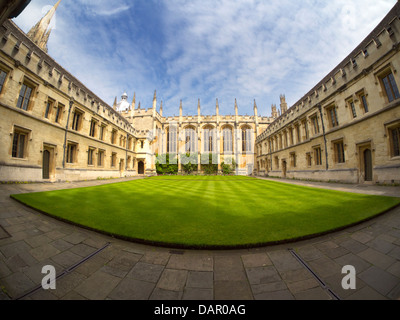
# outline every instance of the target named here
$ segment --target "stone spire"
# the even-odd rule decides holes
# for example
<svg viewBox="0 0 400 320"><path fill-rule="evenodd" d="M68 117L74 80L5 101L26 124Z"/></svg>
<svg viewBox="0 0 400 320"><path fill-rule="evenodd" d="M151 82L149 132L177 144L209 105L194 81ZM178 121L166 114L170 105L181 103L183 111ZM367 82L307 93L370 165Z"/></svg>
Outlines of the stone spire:
<svg viewBox="0 0 400 320"><path fill-rule="evenodd" d="M217 98L216 100L216 115L218 118L219 114L219 103Z"/></svg>
<svg viewBox="0 0 400 320"><path fill-rule="evenodd" d="M131 106L131 117L133 118L135 114L136 100L136 93L134 93L134 94Z"/></svg>
<svg viewBox="0 0 400 320"><path fill-rule="evenodd" d="M179 115L180 118L182 118L183 114L183 107L182 100L180 100Z"/></svg>
<svg viewBox="0 0 400 320"><path fill-rule="evenodd" d="M162 118L163 116L163 102L161 99L160 112L159 113Z"/></svg>
<svg viewBox="0 0 400 320"><path fill-rule="evenodd" d="M48 51L47 42L48 44L49 37L51 33L51 28L49 29L50 24L53 17L61 1L62 0L58 0L58 1L52 9L50 9L48 13L29 31L27 35L30 39L32 41L41 49L47 53Z"/></svg>
<svg viewBox="0 0 400 320"><path fill-rule="evenodd" d="M201 115L201 103L199 98L198 100L198 115L199 119Z"/></svg>
<svg viewBox="0 0 400 320"><path fill-rule="evenodd" d="M235 115L237 118L238 114L238 108L237 99L235 99Z"/></svg>
<svg viewBox="0 0 400 320"><path fill-rule="evenodd" d="M276 104L272 104L271 108L272 112L271 117L275 119L278 118L279 114L278 116L277 108Z"/></svg>
<svg viewBox="0 0 400 320"><path fill-rule="evenodd" d="M281 114L283 114L287 112L288 110L288 104L286 103L286 99L285 95L281 95L280 97L281 105L280 104L281 108Z"/></svg>
<svg viewBox="0 0 400 320"><path fill-rule="evenodd" d="M153 109L155 110L156 109L157 101L157 94L155 90L153 100Z"/></svg>
<svg viewBox="0 0 400 320"><path fill-rule="evenodd" d="M258 117L258 108L256 102L256 100L254 100L254 113L255 117Z"/></svg>

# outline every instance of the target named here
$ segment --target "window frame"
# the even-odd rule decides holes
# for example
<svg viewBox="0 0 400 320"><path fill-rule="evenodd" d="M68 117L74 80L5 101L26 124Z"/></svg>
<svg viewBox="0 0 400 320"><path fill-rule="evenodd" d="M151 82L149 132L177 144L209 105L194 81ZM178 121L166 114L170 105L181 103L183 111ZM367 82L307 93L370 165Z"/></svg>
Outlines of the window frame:
<svg viewBox="0 0 400 320"><path fill-rule="evenodd" d="M106 151L101 149L99 149L97 155L97 167L101 168L105 167L105 161Z"/></svg>
<svg viewBox="0 0 400 320"><path fill-rule="evenodd" d="M98 130L97 131L97 127L99 122L97 119L93 118L92 117L90 126L89 135L90 137L95 138Z"/></svg>
<svg viewBox="0 0 400 320"><path fill-rule="evenodd" d="M94 162L95 164L95 159L94 155L95 157L96 148L92 147L89 147L88 150L88 160L87 165L91 167L94 167L95 166Z"/></svg>
<svg viewBox="0 0 400 320"><path fill-rule="evenodd" d="M9 71L6 71L2 68L0 68L0 96L3 92L3 90L6 86L5 87L7 80L7 78L9 74ZM2 73L4 73L4 76L2 82L1 81L2 77Z"/></svg>
<svg viewBox="0 0 400 320"><path fill-rule="evenodd" d="M332 129L340 126L339 122L337 110L337 106L335 104L327 107L326 108L326 113L328 117L329 128Z"/></svg>
<svg viewBox="0 0 400 320"><path fill-rule="evenodd" d="M71 128L72 130L77 132L81 131L84 118L84 112L77 108L76 107L73 113L73 119Z"/></svg>
<svg viewBox="0 0 400 320"><path fill-rule="evenodd" d="M400 123L396 123L398 124L392 126L388 128L388 132L390 147L390 157L392 158L396 158L400 157ZM395 143L394 133L397 132L397 142L396 140L397 146ZM396 148L396 146L397 147L397 151Z"/></svg>
<svg viewBox="0 0 400 320"><path fill-rule="evenodd" d="M317 147L313 147L314 156L314 160L315 166L321 166L322 164L322 150L321 146L315 146Z"/></svg>
<svg viewBox="0 0 400 320"><path fill-rule="evenodd" d="M345 148L344 140L335 140L337 141L333 141L334 159L335 164L344 164L346 163Z"/></svg>
<svg viewBox="0 0 400 320"><path fill-rule="evenodd" d="M67 144L66 163L69 164L76 164L78 159L78 144L74 142L69 141Z"/></svg>
<svg viewBox="0 0 400 320"><path fill-rule="evenodd" d="M14 126L13 130L11 148L11 156L13 159L17 159L21 160L29 158L28 157L28 144L30 137L30 135L31 131L26 129L15 126ZM21 150L21 148L21 137L23 137L23 145ZM16 137L17 137L17 141L16 141ZM22 151L22 156L21 154Z"/></svg>
<svg viewBox="0 0 400 320"><path fill-rule="evenodd" d="M396 100L400 99L400 92L393 72L391 68L381 73L378 77L385 95L385 98L388 103L390 103ZM386 82L385 79L389 79Z"/></svg>
<svg viewBox="0 0 400 320"><path fill-rule="evenodd" d="M25 80L22 83L18 96L17 100L17 104L16 107L21 110L28 111L32 110L32 104L34 96L35 89L36 87L32 82ZM29 89L29 97L27 97L27 89Z"/></svg>

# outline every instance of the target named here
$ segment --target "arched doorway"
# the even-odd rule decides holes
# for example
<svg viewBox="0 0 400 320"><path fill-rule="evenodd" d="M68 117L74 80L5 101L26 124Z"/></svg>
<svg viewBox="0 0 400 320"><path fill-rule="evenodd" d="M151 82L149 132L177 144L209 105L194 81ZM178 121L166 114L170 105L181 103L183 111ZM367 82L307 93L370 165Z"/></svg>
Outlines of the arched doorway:
<svg viewBox="0 0 400 320"><path fill-rule="evenodd" d="M370 149L365 149L363 155L364 161L365 181L373 181L373 177L372 158L372 153Z"/></svg>
<svg viewBox="0 0 400 320"><path fill-rule="evenodd" d="M145 166L143 161L139 161L138 164L138 173L139 175L143 175L145 172Z"/></svg>
<svg viewBox="0 0 400 320"><path fill-rule="evenodd" d="M43 153L43 160L42 177L45 181L46 180L50 179L50 153L48 150L44 150Z"/></svg>

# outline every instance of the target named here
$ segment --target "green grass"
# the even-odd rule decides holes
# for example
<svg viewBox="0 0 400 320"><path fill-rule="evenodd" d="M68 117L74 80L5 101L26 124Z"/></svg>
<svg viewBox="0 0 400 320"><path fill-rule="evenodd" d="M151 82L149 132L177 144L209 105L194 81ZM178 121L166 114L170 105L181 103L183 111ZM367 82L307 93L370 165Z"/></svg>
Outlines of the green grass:
<svg viewBox="0 0 400 320"><path fill-rule="evenodd" d="M12 195L14 199L50 215L117 236L143 240L153 243L176 244L186 246L206 247L221 246L248 246L289 240L326 232L370 218L400 204L399 198L364 195L312 188L244 177L207 177L201 176L177 177L171 176L154 178L94 187L39 193Z"/></svg>

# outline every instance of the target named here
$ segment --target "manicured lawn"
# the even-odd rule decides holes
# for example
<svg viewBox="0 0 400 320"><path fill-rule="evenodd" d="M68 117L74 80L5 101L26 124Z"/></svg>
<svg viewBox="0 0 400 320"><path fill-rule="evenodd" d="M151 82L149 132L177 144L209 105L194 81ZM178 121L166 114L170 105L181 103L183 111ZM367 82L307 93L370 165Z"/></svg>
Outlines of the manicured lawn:
<svg viewBox="0 0 400 320"><path fill-rule="evenodd" d="M157 243L178 244L188 246L246 246L293 239L320 233L343 227L374 216L399 204L400 198L373 196L318 189L244 177L158 177L147 179L80 189L74 189L41 193L13 195L15 199L43 212L78 224L115 235Z"/></svg>

